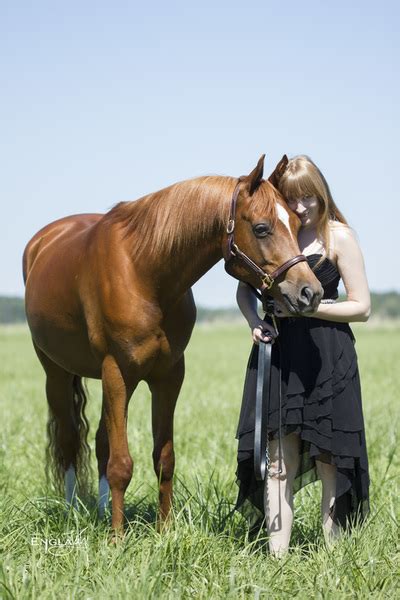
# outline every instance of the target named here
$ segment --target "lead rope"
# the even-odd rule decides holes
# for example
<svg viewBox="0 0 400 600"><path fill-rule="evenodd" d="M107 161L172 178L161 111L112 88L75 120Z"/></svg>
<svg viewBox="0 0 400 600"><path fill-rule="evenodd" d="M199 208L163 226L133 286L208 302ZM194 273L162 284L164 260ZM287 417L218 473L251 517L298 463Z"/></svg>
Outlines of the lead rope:
<svg viewBox="0 0 400 600"><path fill-rule="evenodd" d="M254 472L256 480L263 481L270 473L271 461L269 443L268 426L270 407L271 383L271 366L272 346L272 342L260 342L258 349L258 361L255 404L254 454ZM279 364L278 374L279 378L278 386L279 400L278 449L278 472L282 474L282 427L281 368ZM278 336L278 330L275 317L271 315L275 331L275 335Z"/></svg>
<svg viewBox="0 0 400 600"><path fill-rule="evenodd" d="M279 362L278 375L279 379L278 383L279 405L278 442L278 474L282 473L282 420L282 405L281 382L281 350L279 346ZM270 475L270 463L269 440L269 436L267 431L266 444L266 475L264 489L264 496L265 526L268 531L269 513L269 498L268 479ZM279 334L275 316L272 312L271 317L275 331L277 337Z"/></svg>
<svg viewBox="0 0 400 600"><path fill-rule="evenodd" d="M283 471L282 466L282 400L281 377L281 365L279 360L279 368L278 372L279 380L279 384L278 382L279 388L278 392L279 394L279 419L278 440L279 467L278 471L280 475Z"/></svg>
<svg viewBox="0 0 400 600"><path fill-rule="evenodd" d="M280 475L283 471L282 466L282 398L281 375L281 353L279 347L279 351L278 386L278 396L279 407L278 438L278 472ZM271 317L275 331L276 336L280 335L279 334L275 316L273 313ZM268 446L269 442L267 436L267 446L268 460L270 461L269 451ZM267 471L269 475L269 464Z"/></svg>

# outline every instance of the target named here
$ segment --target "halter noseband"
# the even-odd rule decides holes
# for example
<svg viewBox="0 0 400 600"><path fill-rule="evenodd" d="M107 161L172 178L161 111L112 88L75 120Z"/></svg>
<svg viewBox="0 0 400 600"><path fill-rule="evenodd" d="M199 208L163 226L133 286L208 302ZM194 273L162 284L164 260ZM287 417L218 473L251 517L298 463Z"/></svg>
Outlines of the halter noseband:
<svg viewBox="0 0 400 600"><path fill-rule="evenodd" d="M307 261L306 257L302 254L295 256L284 263L271 274L267 273L262 269L243 252L238 247L234 240L235 219L237 199L239 194L239 187L244 178L240 176L232 196L229 218L226 230L228 235L227 242L227 256L225 260L225 269L230 261L234 258L238 258L244 262L261 280L262 284L260 287L261 291L268 290L272 287L276 278L280 275L299 262Z"/></svg>

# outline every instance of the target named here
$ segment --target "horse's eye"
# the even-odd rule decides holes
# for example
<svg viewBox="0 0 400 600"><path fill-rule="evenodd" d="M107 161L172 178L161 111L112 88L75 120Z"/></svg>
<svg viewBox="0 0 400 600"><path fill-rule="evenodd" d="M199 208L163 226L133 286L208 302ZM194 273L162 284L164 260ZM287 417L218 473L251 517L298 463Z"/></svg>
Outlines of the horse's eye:
<svg viewBox="0 0 400 600"><path fill-rule="evenodd" d="M271 229L269 225L265 223L260 223L253 226L253 231L256 237L261 238L265 237L271 234L272 233Z"/></svg>

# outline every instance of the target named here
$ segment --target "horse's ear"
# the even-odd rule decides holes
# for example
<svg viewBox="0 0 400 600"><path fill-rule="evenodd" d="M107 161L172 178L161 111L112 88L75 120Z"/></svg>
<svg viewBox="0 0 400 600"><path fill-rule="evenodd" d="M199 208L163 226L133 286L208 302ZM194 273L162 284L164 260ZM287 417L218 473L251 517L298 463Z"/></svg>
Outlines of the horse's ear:
<svg viewBox="0 0 400 600"><path fill-rule="evenodd" d="M250 174L245 178L248 184L249 194L251 196L259 186L263 179L263 175L264 165L265 153L260 158L256 166Z"/></svg>
<svg viewBox="0 0 400 600"><path fill-rule="evenodd" d="M279 186L279 182L282 176L285 171L289 161L287 155L285 154L282 158L277 165L275 169L268 179L269 183L270 182L277 190Z"/></svg>

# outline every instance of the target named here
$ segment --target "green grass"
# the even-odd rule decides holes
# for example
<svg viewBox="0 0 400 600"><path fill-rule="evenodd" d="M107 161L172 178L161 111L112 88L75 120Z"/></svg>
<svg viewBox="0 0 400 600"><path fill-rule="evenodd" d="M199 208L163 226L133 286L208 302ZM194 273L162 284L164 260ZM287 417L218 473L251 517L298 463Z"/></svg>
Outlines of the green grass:
<svg viewBox="0 0 400 600"><path fill-rule="evenodd" d="M235 472L235 431L250 340L246 326L197 327L187 353L187 374L176 412L175 426L176 460L174 523L160 535L155 528L157 490L151 459L150 398L146 386L141 384L131 402L129 413L129 435L131 452L135 462L134 475L126 496L127 531L125 539L115 547L108 543L108 521L99 523L95 516L94 497L79 510L66 513L61 499L46 491L44 464L46 408L43 373L31 346L28 331L23 326L0 328L1 466L0 470L2 559L0 597L9 598L217 598L394 598L400 596L399 501L399 425L398 392L400 385L400 328L355 326L363 389L363 397L371 475L371 515L361 528L344 537L331 550L325 547L319 521L319 483L309 486L296 495L296 510L291 552L281 562L267 554L265 536L251 541L243 518L230 512L236 497ZM90 398L88 413L91 423L90 441L92 448L100 407L100 387L98 382L89 382ZM39 540L71 539L75 544L56 555Z"/></svg>

